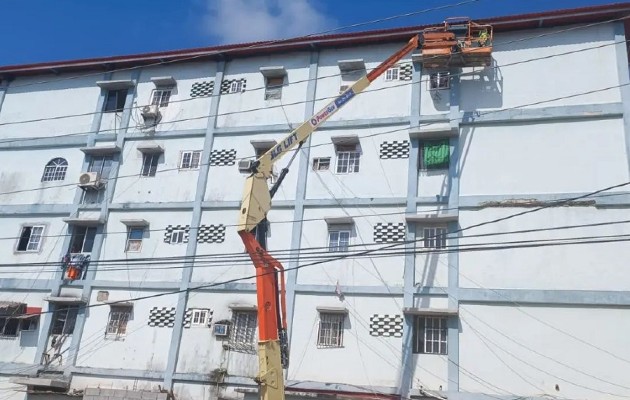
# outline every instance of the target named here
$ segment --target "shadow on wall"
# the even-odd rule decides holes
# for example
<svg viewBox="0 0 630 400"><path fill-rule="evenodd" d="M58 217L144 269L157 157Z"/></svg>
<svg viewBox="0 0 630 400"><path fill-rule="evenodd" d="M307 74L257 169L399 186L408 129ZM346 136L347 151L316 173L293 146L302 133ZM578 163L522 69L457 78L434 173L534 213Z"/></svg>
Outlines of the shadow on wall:
<svg viewBox="0 0 630 400"><path fill-rule="evenodd" d="M466 73L461 77L460 84L461 102L460 106L463 111L471 111L480 109L499 108L503 106L503 76L501 70L493 58L491 67L472 71L474 73Z"/></svg>

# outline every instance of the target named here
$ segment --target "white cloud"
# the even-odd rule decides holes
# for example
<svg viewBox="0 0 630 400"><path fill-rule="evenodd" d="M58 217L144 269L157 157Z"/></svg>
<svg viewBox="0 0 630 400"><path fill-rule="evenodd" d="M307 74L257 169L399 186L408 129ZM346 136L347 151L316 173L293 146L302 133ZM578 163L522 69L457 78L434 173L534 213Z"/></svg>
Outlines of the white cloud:
<svg viewBox="0 0 630 400"><path fill-rule="evenodd" d="M320 32L335 26L335 21L311 5L310 0L207 0L207 13L203 18L205 30L212 35L219 38L222 43L234 43L287 38Z"/></svg>

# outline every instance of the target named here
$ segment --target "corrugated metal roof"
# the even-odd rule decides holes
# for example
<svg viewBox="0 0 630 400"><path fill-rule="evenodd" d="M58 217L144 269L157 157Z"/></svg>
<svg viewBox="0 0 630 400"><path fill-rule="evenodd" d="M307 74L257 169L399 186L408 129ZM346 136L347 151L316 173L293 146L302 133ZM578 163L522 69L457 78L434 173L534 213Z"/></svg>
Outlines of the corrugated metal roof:
<svg viewBox="0 0 630 400"><path fill-rule="evenodd" d="M381 30L314 36L272 41L256 42L150 53L42 63L4 66L0 68L0 77L7 78L15 76L95 70L109 70L193 59L198 60L222 59L290 51L309 50L313 48L341 47L354 45L406 41L412 35L435 24ZM559 26L572 24L598 22L630 15L630 2L623 2L587 7L498 17L476 20L476 22L492 24L496 32Z"/></svg>

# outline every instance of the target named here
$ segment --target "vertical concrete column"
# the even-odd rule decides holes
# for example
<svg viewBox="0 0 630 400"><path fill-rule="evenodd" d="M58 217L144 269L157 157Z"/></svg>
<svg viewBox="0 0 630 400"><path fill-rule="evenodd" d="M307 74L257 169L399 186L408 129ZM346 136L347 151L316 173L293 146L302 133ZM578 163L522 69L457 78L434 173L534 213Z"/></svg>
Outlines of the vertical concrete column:
<svg viewBox="0 0 630 400"><path fill-rule="evenodd" d="M450 147L449 182L448 208L452 211L459 208L460 142L459 137L460 111L459 107L460 99L460 69L452 71L450 86L450 105L449 116L451 129L458 134L450 139ZM448 374L447 391L452 392L459 392L459 320L457 316L450 316L447 321L448 361L447 376ZM449 308L459 309L458 291L459 279L459 252L449 252L448 257L448 284L447 288ZM448 223L448 232L458 231L459 227L458 222ZM460 243L458 237L449 239L449 246L456 246Z"/></svg>
<svg viewBox="0 0 630 400"><path fill-rule="evenodd" d="M414 370L413 357L413 323L414 319L412 315L405 315L402 343L402 354L401 375L399 381L399 393L402 398L409 398ZM415 257L414 253L415 248L416 224L408 221L407 225L406 240L410 242L405 247L406 253L404 263L404 282L403 303L404 307L413 307L415 290ZM411 139L411 146L408 165L408 183L406 207L406 214L417 214L418 175L419 139ZM410 129L418 127L421 113L420 107L422 67L420 63L414 62L413 67L411 92L410 123Z"/></svg>
<svg viewBox="0 0 630 400"><path fill-rule="evenodd" d="M293 220L290 260L288 267L295 268L298 264L297 259L301 242L304 212L304 201L306 196L306 192L310 153L311 135L300 149L298 175L295 199L295 204ZM307 90L305 108L305 119L313 115L314 111L314 105L317 83L319 52L314 50L310 55L309 76L309 80L307 86ZM293 269L288 272L286 287L287 317L288 338L289 342L291 341L294 316L295 302L295 290L297 283L298 270Z"/></svg>
<svg viewBox="0 0 630 400"><path fill-rule="evenodd" d="M173 389L173 377L176 371L178 357L181 345L181 339L183 331L183 320L188 298L194 263L194 256L197 250L197 234L202 215L202 204L208 183L210 158L214 140L214 133L216 126L216 117L219 105L221 83L223 79L225 65L225 61L218 61L214 82L215 89L211 98L203 149L201 160L191 221L189 239L186 251L186 259L182 273L175 316L164 379L164 389Z"/></svg>
<svg viewBox="0 0 630 400"><path fill-rule="evenodd" d="M628 165L628 171L630 175L630 113L629 109L630 105L630 74L628 64L628 55L625 29L623 21L615 23L614 31L615 35L614 39L616 43L615 47L616 51L617 69L623 107L623 122L624 128L625 146Z"/></svg>
<svg viewBox="0 0 630 400"><path fill-rule="evenodd" d="M5 98L6 92L8 88L9 82L5 80L0 80L0 111L1 113L3 103Z"/></svg>

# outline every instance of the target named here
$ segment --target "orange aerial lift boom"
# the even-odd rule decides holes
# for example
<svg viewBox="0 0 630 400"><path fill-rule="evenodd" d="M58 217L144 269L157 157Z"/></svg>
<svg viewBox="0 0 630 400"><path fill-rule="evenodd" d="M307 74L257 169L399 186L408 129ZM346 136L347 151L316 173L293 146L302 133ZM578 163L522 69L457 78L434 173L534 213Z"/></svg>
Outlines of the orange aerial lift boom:
<svg viewBox="0 0 630 400"><path fill-rule="evenodd" d="M288 364L288 354L284 270L281 264L266 251L267 214L271 207L271 200L288 172L288 167L297 155L297 150L292 156L287 166L282 169L276 182L270 190L267 181L271 178L274 164L293 149L299 149L312 133L324 122L366 88L378 77L412 51L419 47L421 35L416 35L402 48L356 82L350 87L256 160L244 160L239 163L239 171L248 174L241 204L237 230L255 267L257 295L259 343L258 349L259 369L257 380L260 386L260 396L262 400L284 400L284 381L283 370ZM451 37L447 36L444 40L452 44ZM426 50L432 47L427 44Z"/></svg>

